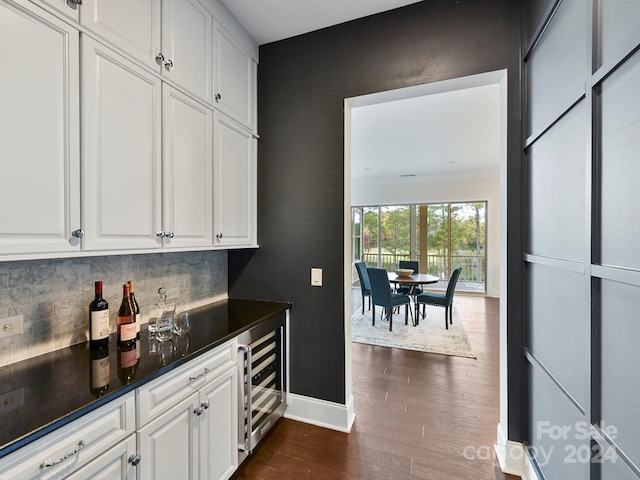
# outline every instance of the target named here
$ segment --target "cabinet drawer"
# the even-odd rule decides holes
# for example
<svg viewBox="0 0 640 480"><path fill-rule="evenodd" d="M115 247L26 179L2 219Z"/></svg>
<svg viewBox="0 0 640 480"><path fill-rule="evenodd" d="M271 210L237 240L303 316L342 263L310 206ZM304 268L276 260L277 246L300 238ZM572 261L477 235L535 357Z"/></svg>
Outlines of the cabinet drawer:
<svg viewBox="0 0 640 480"><path fill-rule="evenodd" d="M119 399L113 401L106 405L55 431L0 460L0 479L61 479L70 475L134 432L135 428L135 397L133 391Z"/></svg>
<svg viewBox="0 0 640 480"><path fill-rule="evenodd" d="M136 390L137 408L137 427L140 428L166 411L230 368L237 364L237 341L235 339L203 355L183 366L152 381Z"/></svg>

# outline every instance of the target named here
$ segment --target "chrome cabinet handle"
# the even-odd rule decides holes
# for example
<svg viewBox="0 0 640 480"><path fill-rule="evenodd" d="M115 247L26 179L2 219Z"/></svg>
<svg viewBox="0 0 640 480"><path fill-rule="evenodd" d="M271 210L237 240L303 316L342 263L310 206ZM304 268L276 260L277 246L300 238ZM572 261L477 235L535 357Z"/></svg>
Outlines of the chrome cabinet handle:
<svg viewBox="0 0 640 480"><path fill-rule="evenodd" d="M162 53L158 53L155 58L156 62L159 64L163 63L165 59Z"/></svg>
<svg viewBox="0 0 640 480"><path fill-rule="evenodd" d="M165 61L164 64L167 70L169 70L173 68L174 66L173 61L170 59L169 59Z"/></svg>
<svg viewBox="0 0 640 480"><path fill-rule="evenodd" d="M85 236L85 232L81 229L76 229L70 234L74 237L80 239L84 237Z"/></svg>
<svg viewBox="0 0 640 480"><path fill-rule="evenodd" d="M130 462L132 466L137 466L140 462L141 460L141 456L138 454L133 454L128 458L129 464Z"/></svg>
<svg viewBox="0 0 640 480"><path fill-rule="evenodd" d="M221 100L221 94L219 93L217 93L214 98L215 98L216 102L220 102Z"/></svg>
<svg viewBox="0 0 640 480"><path fill-rule="evenodd" d="M168 238L174 238L174 232L170 231L168 233L167 231L165 236Z"/></svg>
<svg viewBox="0 0 640 480"><path fill-rule="evenodd" d="M194 414L201 416L203 414L204 410L202 407L198 407L200 408L194 409Z"/></svg>
<svg viewBox="0 0 640 480"><path fill-rule="evenodd" d="M190 376L189 379L191 381L196 380L205 376L207 376L205 375L211 371L207 368L204 368L203 372L199 374L196 376Z"/></svg>
<svg viewBox="0 0 640 480"><path fill-rule="evenodd" d="M223 238L223 234L222 233L218 233L217 235L216 233L216 237L217 239L221 239Z"/></svg>
<svg viewBox="0 0 640 480"><path fill-rule="evenodd" d="M166 235L167 234L163 231L159 231L161 232L157 232L156 236L159 238L164 238Z"/></svg>
<svg viewBox="0 0 640 480"><path fill-rule="evenodd" d="M209 408L210 407L210 403L208 399L207 401L205 401L201 403L201 407L205 409L205 410Z"/></svg>
<svg viewBox="0 0 640 480"><path fill-rule="evenodd" d="M74 450L68 453L54 461L50 462L44 460L40 465L40 469L45 469L52 466L56 465L62 462L78 453L79 451L85 447L85 444L81 439Z"/></svg>

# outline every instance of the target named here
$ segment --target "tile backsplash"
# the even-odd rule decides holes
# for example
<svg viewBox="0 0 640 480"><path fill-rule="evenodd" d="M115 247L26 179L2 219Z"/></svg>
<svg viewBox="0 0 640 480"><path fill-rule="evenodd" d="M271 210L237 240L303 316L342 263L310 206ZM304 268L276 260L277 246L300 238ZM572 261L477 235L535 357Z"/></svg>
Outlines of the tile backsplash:
<svg viewBox="0 0 640 480"><path fill-rule="evenodd" d="M24 318L24 334L0 339L0 367L88 340L88 307L94 296L94 281L103 281L103 296L109 303L111 331L115 332L115 317L122 299L122 285L129 280L135 281L136 299L141 307L158 301L158 287L166 287L168 298L177 301L177 310L183 310L214 301L225 299L228 295L227 251L208 251L202 252L166 253L7 262L0 263L0 319L22 314Z"/></svg>

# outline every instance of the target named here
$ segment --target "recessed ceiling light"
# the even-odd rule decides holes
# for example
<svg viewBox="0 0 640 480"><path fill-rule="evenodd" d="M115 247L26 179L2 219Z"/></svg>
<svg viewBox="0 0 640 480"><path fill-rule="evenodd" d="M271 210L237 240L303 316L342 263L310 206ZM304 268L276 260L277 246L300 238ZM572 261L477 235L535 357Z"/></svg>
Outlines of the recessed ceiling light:
<svg viewBox="0 0 640 480"><path fill-rule="evenodd" d="M452 160L447 162L449 164L454 164L457 162Z"/></svg>
<svg viewBox="0 0 640 480"><path fill-rule="evenodd" d="M401 174L400 178L401 177L414 177L417 175L415 174Z"/></svg>

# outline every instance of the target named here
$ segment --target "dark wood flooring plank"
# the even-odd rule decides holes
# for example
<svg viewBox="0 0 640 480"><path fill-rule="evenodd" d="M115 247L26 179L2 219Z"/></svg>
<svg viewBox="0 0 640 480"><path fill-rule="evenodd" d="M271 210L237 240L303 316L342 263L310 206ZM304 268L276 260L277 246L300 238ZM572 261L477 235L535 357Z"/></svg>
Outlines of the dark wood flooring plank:
<svg viewBox="0 0 640 480"><path fill-rule="evenodd" d="M418 479L449 480L516 480L514 476L503 474L498 468L493 451L499 414L498 300L476 296L456 295L455 302L459 317L464 325L477 358L471 359L352 343L352 386L356 416L352 431L347 434L286 419L280 420L254 453L238 470L231 479L270 480L414 480ZM353 299L359 302L359 290Z"/></svg>

